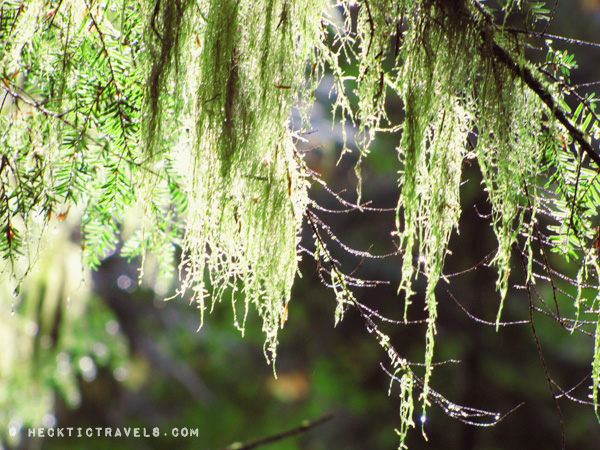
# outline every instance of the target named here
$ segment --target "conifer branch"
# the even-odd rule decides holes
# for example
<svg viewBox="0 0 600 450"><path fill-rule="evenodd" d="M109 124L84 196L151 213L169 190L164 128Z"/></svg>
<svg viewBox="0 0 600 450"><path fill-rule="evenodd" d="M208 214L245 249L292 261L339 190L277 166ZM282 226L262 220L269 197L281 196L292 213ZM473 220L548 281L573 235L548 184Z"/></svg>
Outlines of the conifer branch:
<svg viewBox="0 0 600 450"><path fill-rule="evenodd" d="M586 138L586 135L568 119L565 111L556 102L554 98L534 75L528 67L521 65L503 48L498 43L493 42L493 52L497 59L512 71L516 75L523 80L528 87L535 92L542 101L546 104L553 115L567 130L571 136L579 145L582 150L600 167L600 156L592 147Z"/></svg>
<svg viewBox="0 0 600 450"><path fill-rule="evenodd" d="M510 53L497 43L488 30L481 30L481 36L484 43L488 39L492 39L492 51L494 56L505 66L525 83L546 105L554 116L567 130L571 136L579 145L582 150L600 167L600 155L595 151L587 140L587 136L568 119L567 114L557 103L553 96L547 89L533 74L530 68L516 61ZM485 19L489 26L495 28L495 23L493 18L476 0L474 3Z"/></svg>

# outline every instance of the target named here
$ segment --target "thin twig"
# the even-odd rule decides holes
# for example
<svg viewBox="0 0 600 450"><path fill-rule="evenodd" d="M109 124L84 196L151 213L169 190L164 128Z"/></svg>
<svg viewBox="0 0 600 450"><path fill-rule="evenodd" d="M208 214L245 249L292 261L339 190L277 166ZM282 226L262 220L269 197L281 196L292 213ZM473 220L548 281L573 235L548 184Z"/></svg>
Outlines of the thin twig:
<svg viewBox="0 0 600 450"><path fill-rule="evenodd" d="M305 433L333 419L334 415L330 413L316 420L310 422L306 421L304 422L298 427L282 432L269 436L264 437L247 443L241 443L237 442L219 450L248 450L271 444L293 436Z"/></svg>
<svg viewBox="0 0 600 450"><path fill-rule="evenodd" d="M475 322L487 325L496 327L497 326L502 326L519 325L526 324L530 323L530 320L525 320L506 322L495 322L486 321L475 316L470 313L455 297L450 291L446 291L450 297L458 306L469 318Z"/></svg>
<svg viewBox="0 0 600 450"><path fill-rule="evenodd" d="M561 429L562 446L560 447L564 450L566 449L566 435L565 424L562 410L558 401L558 397L554 391L554 382L550 376L548 368L534 322L533 318L534 308L533 299L531 293L531 282L527 282L527 291L529 306L530 325L538 353L548 384L549 389L552 395L559 418ZM521 262L526 271L527 265L524 256L521 251Z"/></svg>

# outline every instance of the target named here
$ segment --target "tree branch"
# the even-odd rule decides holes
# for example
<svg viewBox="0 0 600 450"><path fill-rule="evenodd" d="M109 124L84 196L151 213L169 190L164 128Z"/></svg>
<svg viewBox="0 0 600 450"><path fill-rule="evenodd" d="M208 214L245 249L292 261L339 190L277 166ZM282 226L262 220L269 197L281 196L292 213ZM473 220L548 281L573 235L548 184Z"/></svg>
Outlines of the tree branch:
<svg viewBox="0 0 600 450"><path fill-rule="evenodd" d="M584 151L597 166L600 167L600 156L592 147L586 138L588 137L568 119L567 114L557 103L552 95L546 88L533 74L530 68L524 65L519 64L508 51L501 46L491 37L492 41L492 51L497 60L503 64L524 82L529 88L535 92L538 96L547 106L556 120L558 120L567 130L570 135L579 145L582 151ZM495 28L495 23L493 18L477 1L473 1L475 5L484 17L488 25L493 29ZM484 42L492 36L494 34L488 34L488 30L481 30L481 35Z"/></svg>
<svg viewBox="0 0 600 450"><path fill-rule="evenodd" d="M498 44L494 41L492 49L494 54L499 61L507 67L525 83L529 88L535 92L538 96L547 106L556 119L565 127L571 136L579 145L582 150L600 167L600 156L592 147L586 138L586 135L568 119L564 110L558 105L553 97L533 74L529 68L521 65L513 59L511 55Z"/></svg>
<svg viewBox="0 0 600 450"><path fill-rule="evenodd" d="M298 427L279 433L261 438L251 442L245 443L241 443L237 442L218 450L248 450L273 443L295 435L307 432L316 427L330 420L335 416L331 413L311 422L304 422Z"/></svg>

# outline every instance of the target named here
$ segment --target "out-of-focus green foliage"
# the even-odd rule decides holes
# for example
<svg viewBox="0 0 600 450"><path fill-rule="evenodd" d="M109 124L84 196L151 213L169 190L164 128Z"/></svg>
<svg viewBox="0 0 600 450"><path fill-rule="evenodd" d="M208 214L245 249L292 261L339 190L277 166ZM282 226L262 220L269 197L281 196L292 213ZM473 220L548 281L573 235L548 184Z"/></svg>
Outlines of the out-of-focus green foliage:
<svg viewBox="0 0 600 450"><path fill-rule="evenodd" d="M40 261L35 269L24 282L21 296L13 296L8 284L3 284L0 289L2 299L2 313L5 319L0 324L3 349L0 356L0 421L5 424L0 433L2 440L10 444L18 443L21 438L20 427L36 424L47 426L55 426L54 409L56 395L60 396L72 408L78 407L80 403L80 380L91 381L95 379L99 370L108 370L119 380L126 381L129 368L128 347L114 315L100 299L89 290L77 245L68 241L67 236L55 235L55 242L49 242L39 255ZM17 430L17 434L7 434L11 428Z"/></svg>

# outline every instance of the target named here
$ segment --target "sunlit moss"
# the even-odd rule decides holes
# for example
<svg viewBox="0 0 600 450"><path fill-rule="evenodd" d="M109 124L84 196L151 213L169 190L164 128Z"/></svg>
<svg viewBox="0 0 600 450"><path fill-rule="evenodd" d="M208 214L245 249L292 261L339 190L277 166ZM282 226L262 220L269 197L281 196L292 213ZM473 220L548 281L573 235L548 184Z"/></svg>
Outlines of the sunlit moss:
<svg viewBox="0 0 600 450"><path fill-rule="evenodd" d="M161 6L151 12L150 45L160 50L168 33L177 33L172 46L161 52L160 63L152 66L148 106L152 126L145 142L151 155L158 153L163 144L155 139L153 129L185 129L184 145L191 156L184 174L188 203L181 269L183 280L181 293L190 290L202 313L206 309L205 300L208 296L212 304L219 302L229 287L242 290L245 303L243 317L236 318L236 325L243 331L249 307L253 305L262 317L266 336L265 353L269 359L275 356L278 330L283 326L283 317L297 270L297 250L300 227L307 201L307 187L301 159L296 155L290 120L292 108L296 106L306 85L304 74L312 53L310 40L318 36L320 5L314 2L258 2L217 1L198 4L186 9L185 24L175 27L165 15L169 8ZM169 85L154 82L166 76L168 68L172 74ZM179 108L180 114L171 117L168 108ZM175 95L175 100L163 102L170 94ZM205 286L207 272L210 286Z"/></svg>

